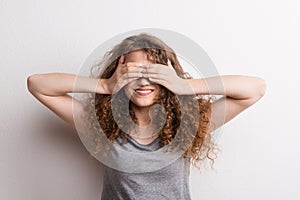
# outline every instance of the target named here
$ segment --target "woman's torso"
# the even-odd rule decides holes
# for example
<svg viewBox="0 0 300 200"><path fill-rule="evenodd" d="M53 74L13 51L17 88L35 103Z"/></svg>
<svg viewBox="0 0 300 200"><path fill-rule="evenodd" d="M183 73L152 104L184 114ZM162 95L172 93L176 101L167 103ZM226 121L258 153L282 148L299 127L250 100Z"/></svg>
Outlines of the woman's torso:
<svg viewBox="0 0 300 200"><path fill-rule="evenodd" d="M142 200L149 200L153 199L158 200L163 200L168 199L172 200L176 199L185 200L190 200L189 182L190 166L189 160L184 158L181 156L170 164L158 170L149 172L139 173L131 173L120 171L104 165L104 182L102 196L102 200L135 200L133 199ZM131 137L128 137L128 142L120 146L121 139L117 138L115 142L120 147L133 152L147 152L159 149L159 137L149 144L144 145L139 143ZM133 165L141 165L144 163L133 163Z"/></svg>

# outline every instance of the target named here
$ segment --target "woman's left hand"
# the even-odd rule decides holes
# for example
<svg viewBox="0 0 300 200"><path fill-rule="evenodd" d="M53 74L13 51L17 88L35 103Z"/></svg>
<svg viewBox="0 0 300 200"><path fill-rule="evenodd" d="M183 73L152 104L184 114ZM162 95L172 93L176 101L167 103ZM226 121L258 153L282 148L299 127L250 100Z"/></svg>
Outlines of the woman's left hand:
<svg viewBox="0 0 300 200"><path fill-rule="evenodd" d="M187 79L180 78L171 64L170 60L169 59L166 67L166 65L158 64L154 64L150 63L145 69L142 73L144 78L148 78L149 80L150 81L162 85L173 92L174 93L178 95L190 95L194 94L194 93L191 87L188 83Z"/></svg>

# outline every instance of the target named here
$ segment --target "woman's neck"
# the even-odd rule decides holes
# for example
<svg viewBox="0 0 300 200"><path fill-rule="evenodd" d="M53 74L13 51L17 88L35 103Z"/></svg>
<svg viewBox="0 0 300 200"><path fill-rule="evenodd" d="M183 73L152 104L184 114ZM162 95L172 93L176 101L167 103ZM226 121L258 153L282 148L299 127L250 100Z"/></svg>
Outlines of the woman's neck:
<svg viewBox="0 0 300 200"><path fill-rule="evenodd" d="M135 107L134 105L133 110L137 119L137 122L138 126L142 127L145 126L149 125L151 123L151 119L149 115L149 109L151 108L147 107Z"/></svg>
<svg viewBox="0 0 300 200"><path fill-rule="evenodd" d="M130 135L141 143L146 144L149 142L151 142L158 137L159 131L157 127L153 122L149 114L150 108L151 107L141 107L133 106L132 108L135 114L135 116L137 119L137 126L134 127Z"/></svg>

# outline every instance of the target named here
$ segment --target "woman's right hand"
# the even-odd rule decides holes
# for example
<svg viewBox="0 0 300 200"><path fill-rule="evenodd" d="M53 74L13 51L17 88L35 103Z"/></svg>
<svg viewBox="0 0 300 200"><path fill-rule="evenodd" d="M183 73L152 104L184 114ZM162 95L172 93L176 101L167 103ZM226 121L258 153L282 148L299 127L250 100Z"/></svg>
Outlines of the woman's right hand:
<svg viewBox="0 0 300 200"><path fill-rule="evenodd" d="M107 78L105 82L105 86L111 95L116 93L122 88L130 82L138 79L139 78L143 77L143 71L146 66L142 65L144 64L136 63L132 62L124 63L125 59L123 54L119 60L117 68L113 75L108 79Z"/></svg>

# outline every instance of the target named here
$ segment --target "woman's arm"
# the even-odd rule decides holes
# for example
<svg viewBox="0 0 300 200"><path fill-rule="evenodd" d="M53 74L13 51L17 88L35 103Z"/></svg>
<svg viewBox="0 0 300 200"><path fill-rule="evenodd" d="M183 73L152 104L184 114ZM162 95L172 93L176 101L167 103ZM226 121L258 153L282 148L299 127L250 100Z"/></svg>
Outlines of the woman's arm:
<svg viewBox="0 0 300 200"><path fill-rule="evenodd" d="M169 59L167 66L159 64L151 64L147 66L145 71L142 72L144 78L147 78L151 81L164 86L178 95L210 94L215 95L224 95L223 97L217 100L212 103L212 114L211 121L213 124L212 131L218 128L232 119L241 112L259 100L265 94L266 84L262 78L252 76L236 75L227 75L196 79L183 79L178 76Z"/></svg>
<svg viewBox="0 0 300 200"><path fill-rule="evenodd" d="M189 84L192 88L195 93L200 94L207 94L224 95L231 98L239 100L243 100L256 99L261 97L265 94L266 86L265 81L261 78L253 76L237 75L221 75L223 76L218 76L199 79L187 79Z"/></svg>
<svg viewBox="0 0 300 200"><path fill-rule="evenodd" d="M252 76L234 75L227 75L196 79L183 79L179 77L172 66L169 60L167 66L159 64L150 64L143 73L143 77L147 78L151 81L155 82L164 86L178 95L210 94L215 95L224 95L223 97L212 103L212 118L211 120L214 125L213 130L214 130L226 123L232 119L241 112L256 102L265 94L266 84L262 78Z"/></svg>
<svg viewBox="0 0 300 200"><path fill-rule="evenodd" d="M78 93L93 92L106 94L108 92L102 79L94 79L87 77L64 73L48 73L46 74L38 74L32 75L27 78L27 87L31 94L43 104L51 110L62 119L75 128L75 124L73 116L73 112L72 103L75 108L74 111L79 112L76 115L83 111L82 104L77 100L67 93Z"/></svg>
<svg viewBox="0 0 300 200"><path fill-rule="evenodd" d="M214 125L213 131L218 128L232 119L244 110L252 105L264 96L266 89L266 85L265 81L261 78L252 76L234 75L224 75L222 76L214 77L210 77L202 79L188 79L189 84L195 93L200 94L209 94L224 95L223 97L212 103L212 117L211 119ZM220 81L221 78L222 84Z"/></svg>
<svg viewBox="0 0 300 200"><path fill-rule="evenodd" d="M124 59L123 55L119 61L117 69L111 77L107 79L97 79L65 73L56 73L38 74L32 75L27 78L27 86L30 93L62 119L68 123L73 127L76 128L73 116L79 116L83 111L83 107L80 102L67 93L88 93L111 94L117 92L128 83L139 78L142 70L139 63L123 63Z"/></svg>
<svg viewBox="0 0 300 200"><path fill-rule="evenodd" d="M103 80L90 78L88 77L65 73L48 73L44 74L38 74L32 75L27 78L27 85L30 92L38 93L49 96L59 96L64 95L67 93L84 93L88 92L107 93L101 82L105 81ZM100 84L97 82L100 81ZM75 86L76 81L76 88Z"/></svg>

